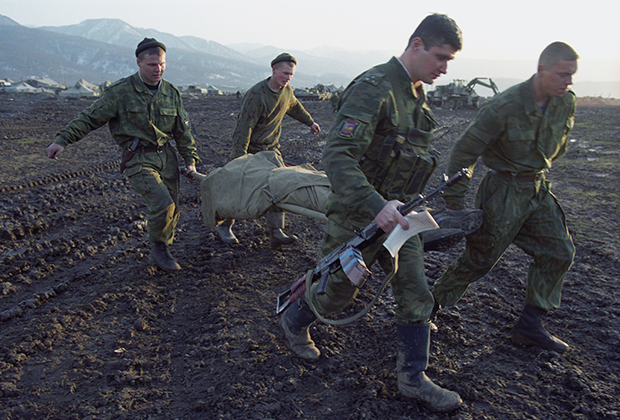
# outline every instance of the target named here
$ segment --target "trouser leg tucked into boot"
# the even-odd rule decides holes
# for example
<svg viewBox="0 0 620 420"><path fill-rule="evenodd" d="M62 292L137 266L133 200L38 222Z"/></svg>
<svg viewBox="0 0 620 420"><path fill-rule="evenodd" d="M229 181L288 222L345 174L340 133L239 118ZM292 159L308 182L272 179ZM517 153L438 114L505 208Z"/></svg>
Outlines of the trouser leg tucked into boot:
<svg viewBox="0 0 620 420"><path fill-rule="evenodd" d="M292 304L284 313L281 317L279 323L284 335L287 346L298 356L309 361L317 361L320 356L320 352L311 338L309 332L309 327L317 318L302 297Z"/></svg>
<svg viewBox="0 0 620 420"><path fill-rule="evenodd" d="M181 269L180 265L176 261L172 256L170 252L166 243L162 242L154 242L152 245L151 251L149 255L149 260L153 263L157 264L161 268L167 271L173 272Z"/></svg>
<svg viewBox="0 0 620 420"><path fill-rule="evenodd" d="M285 224L285 212L275 212L269 211L265 216L267 220L268 229L270 233L270 240L272 248L276 248L282 245L288 245L294 243L298 241L298 237L294 235L286 235L283 231Z"/></svg>
<svg viewBox="0 0 620 420"><path fill-rule="evenodd" d="M518 321L512 329L511 340L514 344L523 345L533 345L545 349L563 353L568 350L569 345L557 338L549 334L542 325L542 317L546 312L545 310L531 305L526 305Z"/></svg>
<svg viewBox="0 0 620 420"><path fill-rule="evenodd" d="M219 237L224 243L231 244L238 244L239 242L237 238L232 231L232 226L234 223L234 219L227 219L218 225L215 229Z"/></svg>
<svg viewBox="0 0 620 420"><path fill-rule="evenodd" d="M430 323L414 324L405 324L397 323L398 354L397 359L398 387L400 393L405 396L419 399L434 411L450 411L456 409L462 404L462 400L457 393L443 388L435 384L426 376L425 371L428 367L430 340Z"/></svg>

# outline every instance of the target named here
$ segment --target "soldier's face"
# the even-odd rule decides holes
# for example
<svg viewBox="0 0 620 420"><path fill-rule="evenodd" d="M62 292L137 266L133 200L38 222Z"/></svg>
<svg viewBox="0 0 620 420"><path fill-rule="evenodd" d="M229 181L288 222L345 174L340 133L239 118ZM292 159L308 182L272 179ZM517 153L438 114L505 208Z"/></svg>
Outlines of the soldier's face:
<svg viewBox="0 0 620 420"><path fill-rule="evenodd" d="M160 55L147 55L142 59L138 58L137 63L142 80L149 85L157 85L162 78L166 65L165 59L167 54L163 53Z"/></svg>
<svg viewBox="0 0 620 420"><path fill-rule="evenodd" d="M415 38L410 46L411 54L411 66L409 69L413 83L423 82L427 84L431 84L440 76L447 73L447 68L448 62L454 59L457 50L449 44L445 44L441 46L435 46L426 50L423 43L420 38Z"/></svg>
<svg viewBox="0 0 620 420"><path fill-rule="evenodd" d="M577 71L577 62L573 60L563 60L554 66L548 69L543 66L539 66L538 71L541 83L542 90L544 95L550 97L558 97L563 95L568 90L569 86L573 84L572 77Z"/></svg>
<svg viewBox="0 0 620 420"><path fill-rule="evenodd" d="M291 80L295 72L295 64L290 65L289 63L284 62L276 64L272 68L272 77L274 84L277 89L281 89L285 87Z"/></svg>

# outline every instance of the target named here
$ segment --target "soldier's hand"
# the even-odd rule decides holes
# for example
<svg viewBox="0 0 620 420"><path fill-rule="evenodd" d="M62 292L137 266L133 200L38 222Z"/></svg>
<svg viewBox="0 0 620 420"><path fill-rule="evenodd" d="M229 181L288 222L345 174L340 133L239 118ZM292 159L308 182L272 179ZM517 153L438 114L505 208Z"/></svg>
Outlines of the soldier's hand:
<svg viewBox="0 0 620 420"><path fill-rule="evenodd" d="M188 165L185 170L182 171L183 175L191 179L193 179L191 175L191 172L196 172L196 168L195 165Z"/></svg>
<svg viewBox="0 0 620 420"><path fill-rule="evenodd" d="M319 134L321 130L321 129L318 123L314 122L310 127L310 132L313 134Z"/></svg>
<svg viewBox="0 0 620 420"><path fill-rule="evenodd" d="M64 147L56 143L52 143L47 149L47 157L53 159L58 159L64 150Z"/></svg>
<svg viewBox="0 0 620 420"><path fill-rule="evenodd" d="M397 200L392 200L387 203L374 219L374 221L384 232L389 233L395 228L397 224L400 224L405 230L409 228L409 224L403 215L399 212L398 208L404 204Z"/></svg>

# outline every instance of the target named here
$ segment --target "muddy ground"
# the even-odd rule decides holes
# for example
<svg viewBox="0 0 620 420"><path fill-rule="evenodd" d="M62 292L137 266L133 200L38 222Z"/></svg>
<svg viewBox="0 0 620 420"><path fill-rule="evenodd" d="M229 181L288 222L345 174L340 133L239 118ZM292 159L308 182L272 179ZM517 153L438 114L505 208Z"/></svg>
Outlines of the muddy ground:
<svg viewBox="0 0 620 420"><path fill-rule="evenodd" d="M323 355L317 364L292 357L280 338L275 311L276 296L316 262L323 222L296 215L287 216L287 232L300 236L298 244L272 251L262 219L237 222L235 229L241 245L223 245L201 221L199 183L182 178L182 215L172 251L184 269L178 274L163 273L149 264L143 202L118 172L119 151L104 127L67 149L60 161L45 159L45 150L56 132L92 101L0 96L0 340L0 419L421 419L620 419L620 370L619 204L620 106L581 106L568 153L548 175L564 207L577 249L576 260L564 283L562 307L546 319L547 327L572 346L565 355L529 347L514 347L508 334L522 307L529 259L521 250L511 247L494 270L469 290L458 306L440 312L432 339L429 377L463 396L464 407L450 414L431 413L417 402L400 396L396 388L394 306L389 290L367 317L348 327L313 326L312 334ZM232 129L241 102L233 97L187 99L186 104L198 142L202 173L227 163ZM307 108L324 129L320 137L310 135L308 128L288 118L285 123L282 151L288 163L310 162L320 169L320 155L333 115L329 102L305 102ZM474 115L474 111L436 110L442 125L435 146L442 151L445 164L450 146ZM448 252L427 252L427 276L435 279L462 250L462 242ZM354 308L358 308L383 277L375 266L372 277ZM476 185L485 169L479 164L474 175ZM428 186L437 186L443 165Z"/></svg>

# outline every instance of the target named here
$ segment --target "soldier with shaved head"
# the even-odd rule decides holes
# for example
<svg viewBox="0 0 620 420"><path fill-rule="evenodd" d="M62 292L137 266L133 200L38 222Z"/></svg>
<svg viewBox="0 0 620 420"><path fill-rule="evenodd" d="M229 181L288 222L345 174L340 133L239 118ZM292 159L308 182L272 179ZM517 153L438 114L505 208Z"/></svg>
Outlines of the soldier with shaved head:
<svg viewBox="0 0 620 420"><path fill-rule="evenodd" d="M435 283L433 291L438 307L455 305L462 297L470 284L485 276L495 265L512 242L533 258L528 275L524 309L512 332L511 339L517 345L531 345L562 353L569 348L568 344L548 333L542 325L542 315L559 307L563 280L574 259L575 249L566 225L565 215L558 201L550 189L551 184L545 176L554 162L566 152L568 134L573 126L576 103L576 96L569 88L577 68L578 55L567 43L555 42L545 48L539 59L537 71L530 79L508 89L495 97L484 106L453 147L449 158L448 173L453 174L465 166L472 171L479 156L489 170L479 186L475 205L485 212L482 227L467 237L466 248L462 254ZM470 183L459 183L443 193L447 209L460 210L464 205L463 198Z"/></svg>

